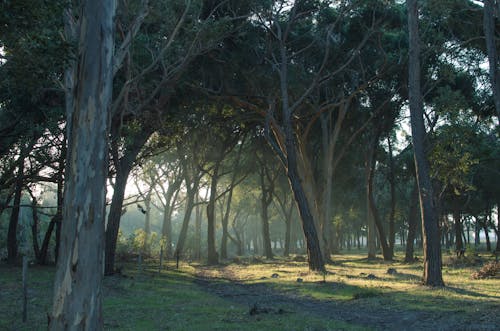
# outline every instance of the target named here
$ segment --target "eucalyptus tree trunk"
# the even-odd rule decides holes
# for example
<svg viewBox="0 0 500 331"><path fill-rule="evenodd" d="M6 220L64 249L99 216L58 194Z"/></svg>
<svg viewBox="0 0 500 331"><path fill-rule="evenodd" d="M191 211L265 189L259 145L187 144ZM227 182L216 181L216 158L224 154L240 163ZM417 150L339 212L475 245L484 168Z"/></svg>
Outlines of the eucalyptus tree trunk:
<svg viewBox="0 0 500 331"><path fill-rule="evenodd" d="M439 236L438 219L435 206L433 199L433 189L430 177L428 161L425 154L424 144L425 128L423 114L424 110L421 90L420 67L420 45L418 25L418 9L417 0L407 0L408 14L409 38L409 103L413 146L417 181L418 185L422 224L422 233L424 257L424 268L423 281L425 285L434 286L444 286L442 275L442 260Z"/></svg>
<svg viewBox="0 0 500 331"><path fill-rule="evenodd" d="M495 27L496 25L494 11L495 13L495 1L497 5L496 10L498 11L497 15L500 15L500 2L493 0L484 0L483 14L484 12L483 21L483 26L485 37L488 56L489 68L489 77L493 92L493 97L497 115L500 122L500 68L499 70L500 62L497 51L495 39Z"/></svg>
<svg viewBox="0 0 500 331"><path fill-rule="evenodd" d="M60 253L55 277L53 306L49 321L49 330L103 330L102 299L102 290L106 181L108 173L108 141L110 110L109 106L112 93L112 58L114 45L113 36L113 19L115 11L115 0L87 0L79 5L76 27L72 10L67 10L66 30L69 40L77 39L78 48L75 62L66 73L66 101L68 146L65 179L64 203Z"/></svg>

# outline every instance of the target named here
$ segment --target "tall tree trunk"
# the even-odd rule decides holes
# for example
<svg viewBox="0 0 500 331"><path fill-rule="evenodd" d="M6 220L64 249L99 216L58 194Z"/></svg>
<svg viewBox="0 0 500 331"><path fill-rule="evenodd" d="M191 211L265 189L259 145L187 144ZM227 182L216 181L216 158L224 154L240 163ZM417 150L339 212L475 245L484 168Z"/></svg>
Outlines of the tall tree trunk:
<svg viewBox="0 0 500 331"><path fill-rule="evenodd" d="M261 218L262 230L263 245L264 253L267 259L273 259L274 257L272 250L271 243L269 224L269 220L268 209L273 197L274 191L274 184L275 176L274 178L270 175L266 166L265 160L259 160L260 162L259 176L261 189L261 200L260 198L261 205L260 214Z"/></svg>
<svg viewBox="0 0 500 331"><path fill-rule="evenodd" d="M368 259L376 259L376 232L370 200L370 196L371 194L370 189L368 183L370 179L371 165L371 149L366 155L365 164L365 176L367 185L366 186L366 211L367 233L367 239Z"/></svg>
<svg viewBox="0 0 500 331"><path fill-rule="evenodd" d="M198 194L197 196L196 194L195 204L196 203L195 224L194 249L195 253L195 257L197 260L201 260L201 232L202 212L202 208L200 207Z"/></svg>
<svg viewBox="0 0 500 331"><path fill-rule="evenodd" d="M188 228L195 202L195 195L198 193L197 188L198 184L195 184L193 189L188 189L184 216L183 221L181 228L174 255L177 256L177 254L182 254L187 236Z"/></svg>
<svg viewBox="0 0 500 331"><path fill-rule="evenodd" d="M116 176L113 194L108 216L105 237L105 275L110 275L114 273L115 265L116 248L123 206L126 184L134 163L142 147L145 144L151 132L147 129L142 130L136 135L129 137L132 141L131 145L126 149L122 157L119 159L118 147L117 143L119 138L118 133L118 128L115 128L112 146L112 153L116 171Z"/></svg>
<svg viewBox="0 0 500 331"><path fill-rule="evenodd" d="M281 81L282 101L283 107L282 111L285 140L286 162L286 168L287 174L298 208L302 222L302 227L306 241L309 269L312 271L324 271L325 267L314 219L297 169L297 148L291 121L292 121L292 115L289 106L287 87L286 60L286 56L282 46L282 58Z"/></svg>
<svg viewBox="0 0 500 331"><path fill-rule="evenodd" d="M32 237L34 254L38 262L40 255L40 248L38 239L39 233L38 224L39 226L39 220L37 206L37 201L36 197L32 194L32 211L33 219L31 228L32 230Z"/></svg>
<svg viewBox="0 0 500 331"><path fill-rule="evenodd" d="M20 206L22 194L24 171L24 165L26 152L24 148L23 148L19 157L18 162L18 171L16 176L15 187L15 191L14 195L13 206L11 212L9 224L7 238L8 264L14 264L18 257L17 227L19 220Z"/></svg>
<svg viewBox="0 0 500 331"><path fill-rule="evenodd" d="M454 226L456 242L456 251L460 251L464 249L463 236L463 229L460 210L458 204L455 204L453 212Z"/></svg>
<svg viewBox="0 0 500 331"><path fill-rule="evenodd" d="M376 134L374 140L372 141L370 150L369 154L371 159L370 162L370 167L367 184L368 188L368 196L369 204L371 212L375 225L377 229L379 242L382 250L383 257L385 261L391 261L393 257L393 253L387 241L385 230L376 205L374 194L374 189L373 184L375 172L376 158L376 146L377 148L379 134Z"/></svg>
<svg viewBox="0 0 500 331"><path fill-rule="evenodd" d="M424 144L425 128L423 114L424 110L421 90L420 67L420 45L418 25L418 9L417 0L407 0L408 12L409 40L409 103L413 146L417 181L419 189L419 195L422 223L422 233L424 256L424 268L423 281L425 285L434 286L444 286L442 275L442 263L441 248L439 240L439 235L438 220L433 199L433 190L429 172L429 168L428 161L425 154Z"/></svg>
<svg viewBox="0 0 500 331"><path fill-rule="evenodd" d="M392 142L389 134L387 138L388 147L389 155L389 178L390 186L391 206L389 220L389 239L388 237L389 244L389 249L391 253L391 260L394 254L395 238L395 223L396 201L395 176L394 161L393 157Z"/></svg>
<svg viewBox="0 0 500 331"><path fill-rule="evenodd" d="M109 132L110 104L112 92L112 57L114 48L113 31L113 19L115 11L115 1L107 0L86 0L79 6L78 21L79 26L75 26L72 8L68 8L66 26L69 41L77 38L78 50L76 61L66 72L66 100L68 145L65 178L65 188L63 218L61 233L61 246L55 278L53 307L49 323L49 330L103 330L102 299L102 286L105 214L106 180L108 173L108 136Z"/></svg>
<svg viewBox="0 0 500 331"><path fill-rule="evenodd" d="M494 13L495 9L494 6L495 0L484 0L483 14L484 12L483 21L483 26L488 56L490 81L492 88L495 108L500 122L500 69L499 71L500 63L495 40L495 26L496 26ZM498 11L500 16L500 3L498 3Z"/></svg>
<svg viewBox="0 0 500 331"><path fill-rule="evenodd" d="M414 262L414 243L416 235L417 228L418 206L418 187L416 182L412 191L409 211L408 220L408 234L406 242L405 262L410 263Z"/></svg>
<svg viewBox="0 0 500 331"><path fill-rule="evenodd" d="M217 188L219 176L219 172L220 162L217 162L214 167L212 176L211 177L210 195L207 207L207 244L208 264L213 265L218 264L219 260L218 254L216 250L215 237L215 228L216 224L215 215L215 204L217 196Z"/></svg>
<svg viewBox="0 0 500 331"><path fill-rule="evenodd" d="M145 205L144 235L145 234L142 250L142 253L147 255L150 251L150 246L151 224L151 204L152 188L150 188L147 193L145 199L144 203ZM170 222L166 225L169 229L169 233L171 232L170 228L171 228ZM170 246L167 242L167 251Z"/></svg>

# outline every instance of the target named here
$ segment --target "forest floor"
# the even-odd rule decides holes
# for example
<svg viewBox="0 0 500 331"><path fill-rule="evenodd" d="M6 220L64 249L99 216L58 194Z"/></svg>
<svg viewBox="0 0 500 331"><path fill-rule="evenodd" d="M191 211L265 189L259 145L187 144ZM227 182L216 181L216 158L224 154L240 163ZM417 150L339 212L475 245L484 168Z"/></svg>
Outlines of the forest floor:
<svg viewBox="0 0 500 331"><path fill-rule="evenodd" d="M449 257L444 257L443 277L446 284L445 288L431 288L421 285L422 262L407 264L396 261L390 263L379 260L368 261L361 255L336 255L324 274L308 272L307 264L290 259L262 260L254 258L238 259L230 263L216 266L182 263L177 270L171 261L159 273L156 261L142 265L124 264L123 274L104 278L104 316L105 330L337 330L498 330L500 325L500 278L496 277L482 280L472 279L471 275L492 256L487 255L459 260ZM31 266L28 275L28 321L23 323L21 319L22 296L20 268L0 265L0 330L45 330L52 297L53 267Z"/></svg>

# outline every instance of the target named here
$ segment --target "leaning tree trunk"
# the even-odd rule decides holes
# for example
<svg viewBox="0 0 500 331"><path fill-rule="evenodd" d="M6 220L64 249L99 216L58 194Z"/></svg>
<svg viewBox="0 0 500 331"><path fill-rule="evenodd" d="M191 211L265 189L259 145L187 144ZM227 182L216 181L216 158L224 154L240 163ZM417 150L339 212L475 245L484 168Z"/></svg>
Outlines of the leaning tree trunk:
<svg viewBox="0 0 500 331"><path fill-rule="evenodd" d="M309 269L312 271L324 271L325 267L322 253L320 247L317 233L313 217L310 210L307 199L298 175L296 165L295 147L293 145L293 137L287 138L287 146L288 158L287 173L292 190L294 193L295 198L302 221L302 226L306 240Z"/></svg>
<svg viewBox="0 0 500 331"><path fill-rule="evenodd" d="M182 254L187 236L188 227L191 217L191 215L195 205L195 196L198 192L197 183L192 190L188 190L187 195L187 199L185 209L183 221L179 235L174 255L177 256Z"/></svg>
<svg viewBox="0 0 500 331"><path fill-rule="evenodd" d="M424 256L424 268L423 281L425 285L436 286L444 286L442 275L442 260L439 236L438 219L433 199L433 190L430 177L428 161L425 154L424 145L425 128L423 114L423 103L421 90L420 69L420 44L418 28L418 9L417 0L408 0L409 52L409 101L412 138L417 181L419 189L419 195L422 223L422 233Z"/></svg>
<svg viewBox="0 0 500 331"><path fill-rule="evenodd" d="M125 150L123 157L119 158L118 147L115 142L113 146L113 157L115 164L116 172L116 176L113 194L108 216L107 225L105 235L105 275L110 275L114 273L114 269L117 243L120 224L121 219L126 186L129 174L132 169L134 162L142 147L149 137L149 130L145 129L140 131L138 135L131 138L133 143ZM115 139L119 139L118 135Z"/></svg>
<svg viewBox="0 0 500 331"><path fill-rule="evenodd" d="M302 222L302 227L306 241L309 269L312 271L325 271L325 266L314 218L305 192L304 187L298 172L297 144L292 125L292 109L290 109L290 103L288 91L288 61L285 44L280 44L280 84L282 108L282 120L284 139L284 146L281 147L282 151L285 156L284 161L288 179L296 201Z"/></svg>
<svg viewBox="0 0 500 331"><path fill-rule="evenodd" d="M78 38L78 52L76 56L76 62L66 73L66 100L68 145L65 178L65 188L63 218L61 233L61 248L55 278L53 307L49 322L49 330L103 330L102 299L102 289L106 180L108 173L108 140L110 111L109 107L112 93L112 58L114 46L113 37L113 20L115 9L115 1L107 0L86 0L79 7L78 26L74 26L74 14L68 8L66 26L69 39Z"/></svg>

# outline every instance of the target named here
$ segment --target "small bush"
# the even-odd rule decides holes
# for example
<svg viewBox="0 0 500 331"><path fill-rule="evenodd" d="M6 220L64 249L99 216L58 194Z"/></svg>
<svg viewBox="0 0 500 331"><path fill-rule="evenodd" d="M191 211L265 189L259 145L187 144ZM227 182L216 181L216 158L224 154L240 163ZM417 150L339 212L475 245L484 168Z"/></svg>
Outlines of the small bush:
<svg viewBox="0 0 500 331"><path fill-rule="evenodd" d="M476 272L474 272L471 276L472 279L485 279L500 276L500 262L497 262L493 261L484 265L481 269Z"/></svg>

